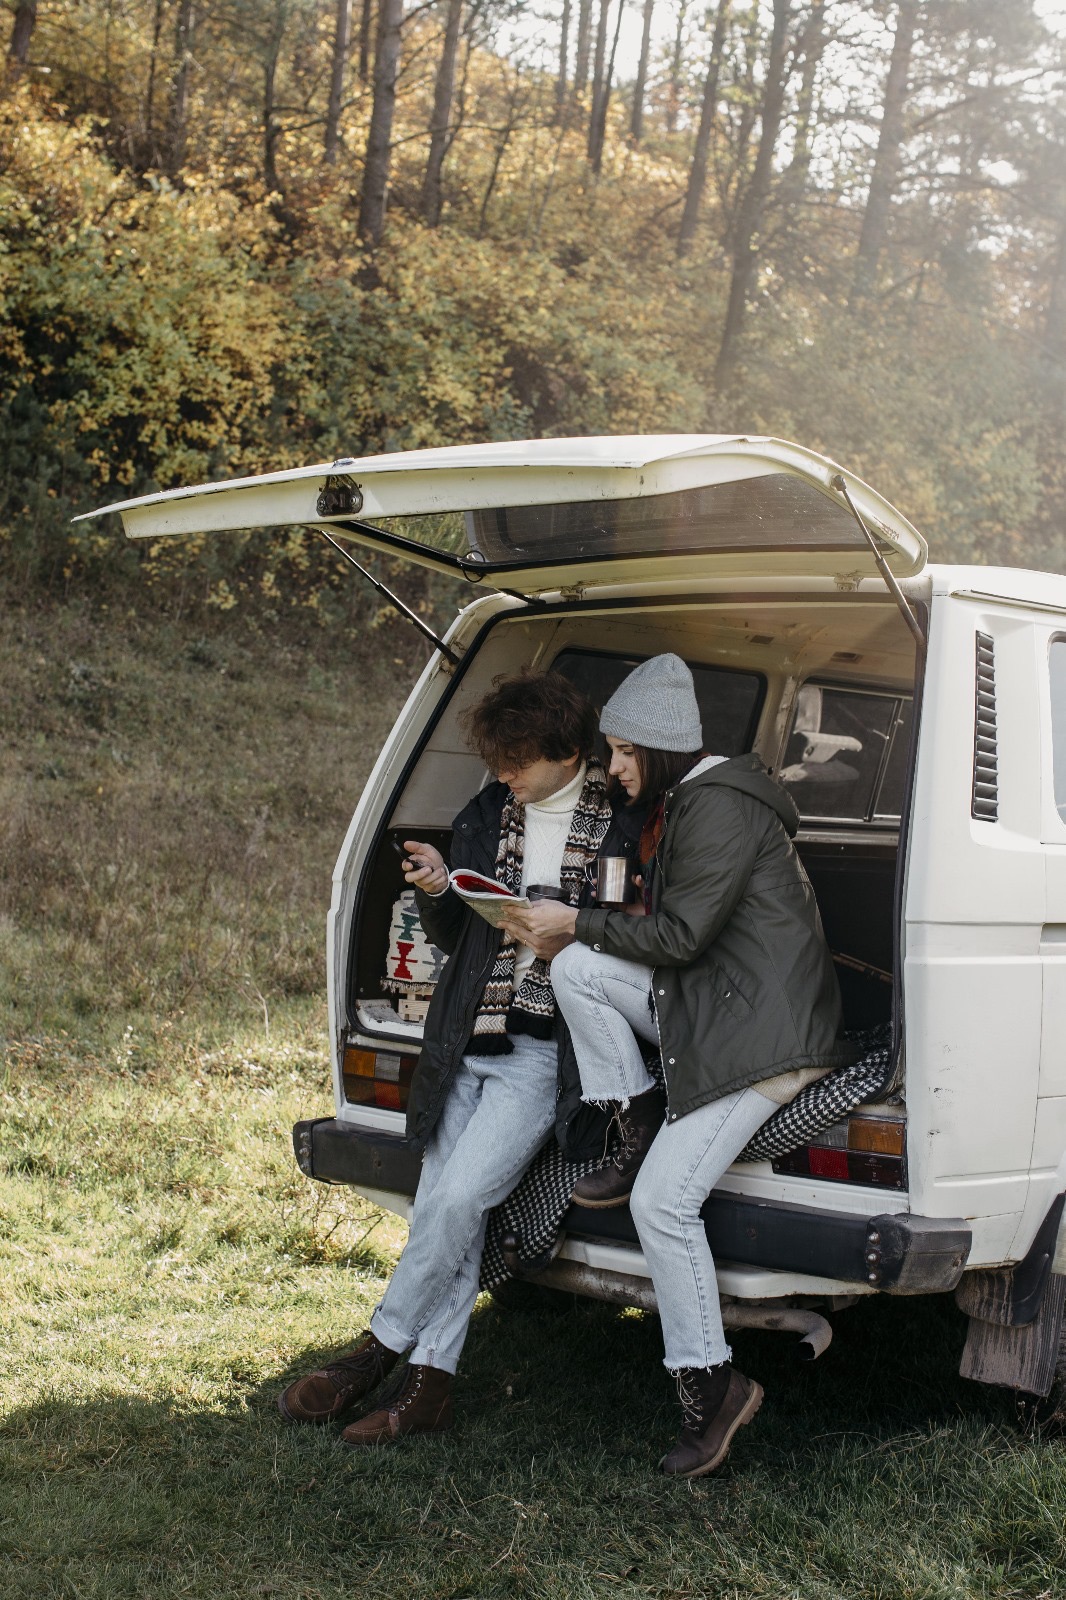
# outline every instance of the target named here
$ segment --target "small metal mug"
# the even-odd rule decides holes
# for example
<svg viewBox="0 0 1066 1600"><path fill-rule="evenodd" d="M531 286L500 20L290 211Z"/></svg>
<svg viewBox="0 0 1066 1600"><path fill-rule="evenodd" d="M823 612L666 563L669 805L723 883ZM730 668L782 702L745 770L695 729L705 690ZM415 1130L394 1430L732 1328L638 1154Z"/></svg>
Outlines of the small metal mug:
<svg viewBox="0 0 1066 1600"><path fill-rule="evenodd" d="M532 902L540 900L565 901L567 897L566 891L558 886L534 884L528 886L525 892L525 897Z"/></svg>
<svg viewBox="0 0 1066 1600"><path fill-rule="evenodd" d="M632 888L630 859L625 856L600 856L595 863L595 884L597 901L602 908L621 909L630 901Z"/></svg>

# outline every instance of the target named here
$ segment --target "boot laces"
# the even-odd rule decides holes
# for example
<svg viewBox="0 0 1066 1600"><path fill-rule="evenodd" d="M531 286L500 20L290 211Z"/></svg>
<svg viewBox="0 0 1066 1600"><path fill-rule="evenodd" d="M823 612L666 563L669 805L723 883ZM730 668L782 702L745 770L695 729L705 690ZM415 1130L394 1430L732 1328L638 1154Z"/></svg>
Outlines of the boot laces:
<svg viewBox="0 0 1066 1600"><path fill-rule="evenodd" d="M373 1371L380 1365L381 1351L376 1345L371 1344L330 1362L323 1370L335 1388L340 1391L347 1387L351 1382Z"/></svg>
<svg viewBox="0 0 1066 1600"><path fill-rule="evenodd" d="M675 1373L678 1393L682 1409L682 1427L694 1432L698 1432L703 1420L702 1396L693 1376L683 1369Z"/></svg>
<svg viewBox="0 0 1066 1600"><path fill-rule="evenodd" d="M620 1137L620 1145L615 1155L613 1164L621 1168L638 1153L638 1136L635 1120L624 1111L619 1111L615 1117Z"/></svg>

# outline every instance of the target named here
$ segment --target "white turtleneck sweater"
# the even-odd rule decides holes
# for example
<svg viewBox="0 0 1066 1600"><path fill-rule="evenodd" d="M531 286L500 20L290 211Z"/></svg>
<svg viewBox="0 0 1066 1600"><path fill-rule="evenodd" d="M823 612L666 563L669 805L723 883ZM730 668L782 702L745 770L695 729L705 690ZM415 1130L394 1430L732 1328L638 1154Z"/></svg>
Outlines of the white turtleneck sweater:
<svg viewBox="0 0 1066 1600"><path fill-rule="evenodd" d="M524 831L522 893L531 885L559 886L561 881L561 866L574 810L581 794L586 775L586 764L582 762L574 779L562 789L540 802L527 802L524 809ZM535 958L531 948L519 943L516 947L515 974L514 980L516 989Z"/></svg>

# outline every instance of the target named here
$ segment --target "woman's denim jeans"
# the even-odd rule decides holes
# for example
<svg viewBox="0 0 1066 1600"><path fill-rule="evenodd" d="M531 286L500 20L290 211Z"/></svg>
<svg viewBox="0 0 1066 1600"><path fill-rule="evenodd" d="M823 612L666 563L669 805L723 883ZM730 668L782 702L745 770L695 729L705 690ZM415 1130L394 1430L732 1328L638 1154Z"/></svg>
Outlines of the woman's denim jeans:
<svg viewBox="0 0 1066 1600"><path fill-rule="evenodd" d="M463 1058L426 1151L411 1218L409 1237L382 1301L371 1319L371 1331L388 1347L400 1353L411 1348L411 1362L455 1373L476 1298L488 1212L510 1193L555 1123L559 1050L555 1042L516 1035L512 1055Z"/></svg>
<svg viewBox="0 0 1066 1600"><path fill-rule="evenodd" d="M599 1105L612 1100L624 1104L655 1085L645 1065L637 1038L658 1043L658 1032L651 1004L652 969L596 951L577 941L564 948L551 963L552 986L557 1003L569 1027L581 1078L582 1098Z"/></svg>
<svg viewBox="0 0 1066 1600"><path fill-rule="evenodd" d="M724 1096L662 1126L638 1174L630 1201L631 1213L653 1281L664 1334L665 1364L673 1372L683 1367L707 1368L731 1358L723 1329L715 1269L700 1211L710 1191L759 1127L778 1107L769 1098L750 1088ZM563 950L552 963L552 987L573 1039L585 1099L626 1101L652 1085L636 1039L658 1039L651 1008L652 970L576 943Z"/></svg>

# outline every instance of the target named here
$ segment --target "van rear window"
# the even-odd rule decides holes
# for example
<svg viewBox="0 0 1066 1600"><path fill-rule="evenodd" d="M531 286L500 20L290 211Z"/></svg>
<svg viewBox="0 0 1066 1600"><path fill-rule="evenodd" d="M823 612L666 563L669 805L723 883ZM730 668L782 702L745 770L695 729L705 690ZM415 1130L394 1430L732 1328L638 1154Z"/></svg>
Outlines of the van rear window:
<svg viewBox="0 0 1066 1600"><path fill-rule="evenodd" d="M470 548L489 565L563 559L567 560L700 551L857 548L857 528L848 508L792 474L773 474L641 498L526 506L466 513Z"/></svg>
<svg viewBox="0 0 1066 1600"><path fill-rule="evenodd" d="M656 495L376 518L377 528L428 549L482 563L484 570L662 554L768 550L858 550L862 540L849 509L791 473L772 474Z"/></svg>
<svg viewBox="0 0 1066 1600"><path fill-rule="evenodd" d="M913 703L909 697L828 684L806 683L798 691L785 756L776 776L789 791L805 821L841 821L851 823L896 823L901 815L905 792Z"/></svg>
<svg viewBox="0 0 1066 1600"><path fill-rule="evenodd" d="M762 674L690 663L703 731L703 748L710 753L732 756L750 751L765 689L765 680ZM565 675L586 694L599 711L628 674L644 657L569 649L560 653L552 663L552 669ZM606 745L601 736L599 755L604 756Z"/></svg>

